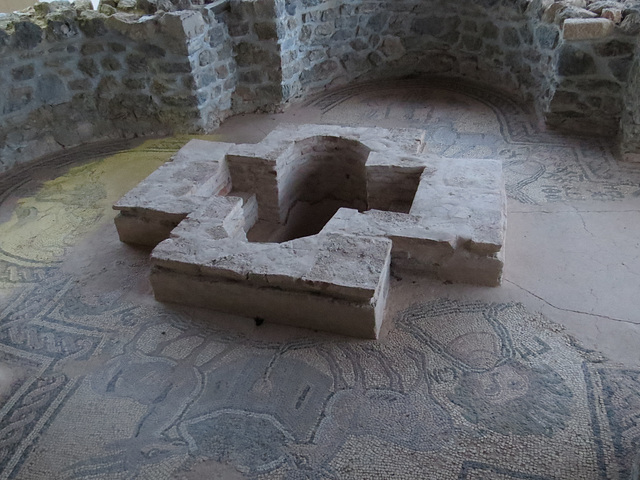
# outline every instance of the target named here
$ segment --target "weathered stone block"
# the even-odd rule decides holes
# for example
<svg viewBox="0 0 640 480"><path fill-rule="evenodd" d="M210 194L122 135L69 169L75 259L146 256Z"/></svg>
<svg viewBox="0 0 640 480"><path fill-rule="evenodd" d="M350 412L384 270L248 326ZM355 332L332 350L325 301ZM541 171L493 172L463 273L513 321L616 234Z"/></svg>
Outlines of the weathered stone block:
<svg viewBox="0 0 640 480"><path fill-rule="evenodd" d="M583 19L575 18L571 18L566 20L565 21L563 27L563 38L566 40L581 40L605 38L613 32L615 25L612 21L604 18Z"/></svg>
<svg viewBox="0 0 640 480"><path fill-rule="evenodd" d="M234 22L230 24L228 28L229 30L229 34L234 37L239 37L244 36L249 34L251 29L250 23L246 21L242 22ZM216 44L213 41L212 44Z"/></svg>
<svg viewBox="0 0 640 480"><path fill-rule="evenodd" d="M92 0L76 0L73 2L73 6L78 14L81 12L89 10L93 10L93 5L91 1Z"/></svg>
<svg viewBox="0 0 640 480"><path fill-rule="evenodd" d="M482 28L482 34L483 38L487 39L491 39L494 40L498 38L500 31L499 29L493 22L489 21L484 24Z"/></svg>
<svg viewBox="0 0 640 480"><path fill-rule="evenodd" d="M14 87L9 90L9 95L4 104L3 109L3 114L8 114L22 109L31 103L33 96L33 89L30 87Z"/></svg>
<svg viewBox="0 0 640 480"><path fill-rule="evenodd" d="M625 82L627 81L631 65L633 61L633 56L627 56L610 60L608 64L609 68L616 79L621 82Z"/></svg>
<svg viewBox="0 0 640 480"><path fill-rule="evenodd" d="M210 50L202 50L198 56L198 62L200 66L205 66L210 65L214 60L215 62L215 54Z"/></svg>
<svg viewBox="0 0 640 480"><path fill-rule="evenodd" d="M355 38L357 39L352 40L349 44L352 49L356 51L361 51L370 48L370 44L361 38Z"/></svg>
<svg viewBox="0 0 640 480"><path fill-rule="evenodd" d="M612 40L603 44L597 44L593 47L596 54L600 56L607 57L630 55L634 53L635 47L635 43L624 41L619 40L615 39L617 40Z"/></svg>
<svg viewBox="0 0 640 480"><path fill-rule="evenodd" d="M374 66L378 66L384 63L388 60L382 54L377 51L375 51L370 53L367 57L368 62L372 65Z"/></svg>
<svg viewBox="0 0 640 480"><path fill-rule="evenodd" d="M120 53L126 51L126 46L121 43L115 42L110 42L109 41L108 46L111 51L115 53Z"/></svg>
<svg viewBox="0 0 640 480"><path fill-rule="evenodd" d="M347 41L353 37L353 32L349 30L341 29L342 30L338 30L332 35L331 36L331 42L332 42L339 45L346 42Z"/></svg>
<svg viewBox="0 0 640 480"><path fill-rule="evenodd" d="M221 79L225 79L229 75L229 71L227 65L223 64L218 66L215 69L216 75Z"/></svg>
<svg viewBox="0 0 640 480"><path fill-rule="evenodd" d="M633 11L627 14L626 14L620 26L620 30L629 35L636 35L640 33L640 11Z"/></svg>
<svg viewBox="0 0 640 480"><path fill-rule="evenodd" d="M224 156L232 144L207 142L199 140L192 140L175 155L172 160L158 169L114 205L114 209L119 210L121 214L116 221L121 240L130 243L154 246L161 241L169 237L171 230L190 213L196 210L201 203L212 195L228 192L231 182L227 165L223 163Z"/></svg>
<svg viewBox="0 0 640 480"><path fill-rule="evenodd" d="M335 31L335 27L333 23L323 23L317 26L316 26L314 30L314 34L320 36L327 36L332 35Z"/></svg>
<svg viewBox="0 0 640 480"><path fill-rule="evenodd" d="M118 10L123 11L132 11L136 9L137 5L137 1L135 0L118 0L117 7Z"/></svg>
<svg viewBox="0 0 640 480"><path fill-rule="evenodd" d="M149 58L155 59L162 58L166 56L166 50L158 45L151 44L147 42L136 45L136 50L142 54Z"/></svg>
<svg viewBox="0 0 640 480"><path fill-rule="evenodd" d="M163 95L169 91L170 89L171 91L172 86L160 81L156 79L151 84L150 88L150 92L156 95Z"/></svg>
<svg viewBox="0 0 640 480"><path fill-rule="evenodd" d="M278 38L276 26L275 22L270 21L268 22L259 22L254 25L254 29L257 35L260 40L274 40Z"/></svg>
<svg viewBox="0 0 640 480"><path fill-rule="evenodd" d="M601 15L603 19L604 18L608 19L617 24L621 23L622 19L622 9L620 8L604 8Z"/></svg>
<svg viewBox="0 0 640 480"><path fill-rule="evenodd" d="M86 79L79 79L73 80L68 83L68 86L70 90L90 90L92 86L92 84L89 80L85 78Z"/></svg>
<svg viewBox="0 0 640 480"><path fill-rule="evenodd" d="M597 70L595 62L591 55L584 51L568 45L564 45L559 52L557 69L559 74L563 76L567 76L591 74L595 73Z"/></svg>
<svg viewBox="0 0 640 480"><path fill-rule="evenodd" d="M424 18L418 18L413 21L411 28L412 32L422 35L427 34L432 36L450 41L455 41L459 36L457 29L461 22L459 18L455 16L440 17L436 15Z"/></svg>
<svg viewBox="0 0 640 480"><path fill-rule="evenodd" d="M121 65L119 61L115 57L111 55L107 55L102 59L101 64L102 68L106 71L116 71L120 69Z"/></svg>
<svg viewBox="0 0 640 480"><path fill-rule="evenodd" d="M559 39L559 32L556 26L550 25L541 25L536 28L535 33L535 37L537 41L539 46L544 49L552 49L556 47Z"/></svg>
<svg viewBox="0 0 640 480"><path fill-rule="evenodd" d="M168 12L160 18L160 23L163 32L178 40L192 39L204 33L206 25L201 13L196 11L192 11Z"/></svg>
<svg viewBox="0 0 640 480"><path fill-rule="evenodd" d="M402 57L405 53L405 49L401 39L398 37L385 37L379 50L390 60L394 60Z"/></svg>
<svg viewBox="0 0 640 480"><path fill-rule="evenodd" d="M107 29L104 21L106 16L97 12L91 11L83 11L79 18L79 28L86 36L92 38L101 36L107 33Z"/></svg>
<svg viewBox="0 0 640 480"><path fill-rule="evenodd" d="M74 19L66 19L62 21L49 20L46 30L46 37L48 41L54 41L67 39L76 36L80 32L78 25Z"/></svg>
<svg viewBox="0 0 640 480"><path fill-rule="evenodd" d="M573 18L577 19L584 18L596 18L597 14L583 8L567 4L563 2L555 2L546 9L542 17L543 21L560 25L567 19Z"/></svg>
<svg viewBox="0 0 640 480"><path fill-rule="evenodd" d="M17 48L26 49L34 49L42 40L42 29L34 23L28 22L15 22L14 27L15 31L13 35L13 43Z"/></svg>
<svg viewBox="0 0 640 480"><path fill-rule="evenodd" d="M237 75L240 82L248 84L259 84L264 81L263 70L253 70L251 71L241 72Z"/></svg>
<svg viewBox="0 0 640 480"><path fill-rule="evenodd" d="M36 96L39 101L46 105L57 105L68 101L68 92L62 79L56 75L52 74L45 74L38 78L37 83Z"/></svg>
<svg viewBox="0 0 640 480"><path fill-rule="evenodd" d="M131 73L142 73L147 71L149 67L149 59L144 55L137 53L132 53L126 56L126 63Z"/></svg>
<svg viewBox="0 0 640 480"><path fill-rule="evenodd" d="M163 73L171 74L182 73L187 73L191 72L191 65L187 60L182 62L163 62L158 65L159 71Z"/></svg>
<svg viewBox="0 0 640 480"><path fill-rule="evenodd" d="M482 39L475 35L462 35L462 40L461 38L462 45L466 51L474 52L478 52L482 49L483 45Z"/></svg>
<svg viewBox="0 0 640 480"><path fill-rule="evenodd" d="M387 23L389 16L389 12L378 12L371 16L367 22L367 28L374 32L381 32L385 27Z"/></svg>
<svg viewBox="0 0 640 480"><path fill-rule="evenodd" d="M304 70L300 75L300 82L314 82L329 78L334 74L340 69L338 63L332 60L327 60L315 65L309 69Z"/></svg>
<svg viewBox="0 0 640 480"><path fill-rule="evenodd" d="M12 69L11 74L13 79L17 81L29 80L34 77L35 73L33 64L28 64Z"/></svg>
<svg viewBox="0 0 640 480"><path fill-rule="evenodd" d="M80 59L78 63L78 68L81 72L90 77L96 77L100 72L99 68L93 58L86 57Z"/></svg>
<svg viewBox="0 0 640 480"><path fill-rule="evenodd" d="M97 53L101 52L105 49L102 43L94 42L90 42L92 43L87 43L83 44L80 50L81 54L84 55L93 55Z"/></svg>
<svg viewBox="0 0 640 480"><path fill-rule="evenodd" d="M599 15L602 13L603 9L608 8L614 8L620 6L621 2L614 0L597 0L593 1L590 1L586 8L591 11Z"/></svg>
<svg viewBox="0 0 640 480"><path fill-rule="evenodd" d="M358 16L341 16L334 22L337 29L349 29L353 30L358 24Z"/></svg>
<svg viewBox="0 0 640 480"><path fill-rule="evenodd" d="M269 53L263 48L261 46L246 42L242 42L236 46L236 62L239 67L246 67L253 66L256 64L264 62Z"/></svg>
<svg viewBox="0 0 640 480"><path fill-rule="evenodd" d="M358 54L352 53L348 53L350 54L342 55L341 62L344 68L348 73L355 74L363 73L369 70L372 65L367 56L363 56Z"/></svg>
<svg viewBox="0 0 640 480"><path fill-rule="evenodd" d="M475 21L467 19L463 21L462 25L462 29L464 32L471 33L477 33L478 31L478 25Z"/></svg>
<svg viewBox="0 0 640 480"><path fill-rule="evenodd" d="M198 106L198 101L196 96L188 94L186 95L179 95L173 94L171 95L164 95L161 99L163 103L169 106L175 107L179 107L187 109Z"/></svg>
<svg viewBox="0 0 640 480"><path fill-rule="evenodd" d="M188 90L192 90L198 87L198 86L195 79L192 74L188 73L187 75L183 75L181 79L182 86Z"/></svg>
<svg viewBox="0 0 640 480"><path fill-rule="evenodd" d="M104 15L109 16L114 15L117 11L118 10L114 7L105 3L101 3L98 8L98 12Z"/></svg>
<svg viewBox="0 0 640 480"><path fill-rule="evenodd" d="M517 30L513 27L508 27L503 30L502 35L502 39L505 45L509 47L517 47L521 44L521 40Z"/></svg>

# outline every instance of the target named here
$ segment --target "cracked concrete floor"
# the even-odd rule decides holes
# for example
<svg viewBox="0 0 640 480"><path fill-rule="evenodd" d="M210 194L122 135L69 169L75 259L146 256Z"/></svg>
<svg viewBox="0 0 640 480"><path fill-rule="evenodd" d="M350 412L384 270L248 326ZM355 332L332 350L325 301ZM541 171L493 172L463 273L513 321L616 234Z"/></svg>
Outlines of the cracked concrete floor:
<svg viewBox="0 0 640 480"><path fill-rule="evenodd" d="M92 145L57 155L0 178L0 479L82 478L89 479L317 478L524 479L628 479L640 464L640 429L640 316L637 311L640 288L640 165L616 163L608 139L578 138L541 130L526 108L497 92L468 83L414 80L360 85L331 91L281 114L241 116L229 119L210 139L231 142L257 142L280 122L326 123L422 129L428 150L446 157L502 158L509 200L504 283L498 288L450 285L423 278L393 278L384 335L377 343L322 334L154 302L147 278L149 252L119 243L110 205L187 141L186 137Z"/></svg>

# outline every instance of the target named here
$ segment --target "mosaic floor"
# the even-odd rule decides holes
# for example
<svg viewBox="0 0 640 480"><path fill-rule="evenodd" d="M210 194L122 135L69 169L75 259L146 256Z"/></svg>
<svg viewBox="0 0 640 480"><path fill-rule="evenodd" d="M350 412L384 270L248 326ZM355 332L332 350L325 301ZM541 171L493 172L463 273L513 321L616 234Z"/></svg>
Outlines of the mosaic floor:
<svg viewBox="0 0 640 480"><path fill-rule="evenodd" d="M0 479L403 479L634 479L640 464L640 368L607 361L601 354L578 345L554 321L516 301L488 301L487 296L455 298L462 285L431 286L408 278L393 280L387 331L380 342L348 339L154 302L147 280L148 252L118 243L110 205L187 141L182 137L91 146L50 158L0 179ZM606 140L568 137L541 131L526 110L508 98L472 85L409 81L346 88L320 97L285 114L287 121L313 118L316 122L422 128L427 149L444 156L500 158L504 161L510 205L542 206L577 201L628 202L640 197L640 166L617 164ZM239 141L223 125L216 140Z"/></svg>

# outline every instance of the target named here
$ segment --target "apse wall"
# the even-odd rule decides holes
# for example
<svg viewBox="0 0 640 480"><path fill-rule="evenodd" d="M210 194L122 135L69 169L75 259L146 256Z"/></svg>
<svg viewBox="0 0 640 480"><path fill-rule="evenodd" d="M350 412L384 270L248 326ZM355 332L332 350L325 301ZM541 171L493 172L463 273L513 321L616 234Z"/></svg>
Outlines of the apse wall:
<svg viewBox="0 0 640 480"><path fill-rule="evenodd" d="M553 48L558 44L558 27L554 25L537 27L529 21L525 9L516 3L475 2L428 0L357 0L337 5L333 2L322 2L315 0L289 0L284 3L280 16L283 35L283 84L287 95L294 96L321 88L328 83L347 83L356 80L419 74L465 76L493 83L528 96L548 90L550 84L546 79L551 70Z"/></svg>
<svg viewBox="0 0 640 480"><path fill-rule="evenodd" d="M56 2L0 19L0 82L7 93L0 101L0 172L16 164L55 150L102 138L159 133L209 131L229 114L273 110L331 86L382 78L398 78L410 75L433 75L470 78L506 90L532 102L550 126L586 133L620 134L622 151L635 152L640 146L636 133L640 131L639 66L634 62L640 23L640 7L616 2L523 0L221 0L202 5L206 0L139 0L134 9L130 0L103 0L99 13L87 9L86 0L72 4Z"/></svg>
<svg viewBox="0 0 640 480"><path fill-rule="evenodd" d="M625 24L619 19L621 25L602 17L602 5L592 11L575 7L579 2L549 2L517 0L442 1L438 0L359 0L341 3L312 0L287 0L279 4L284 93L286 97L303 95L328 85L414 74L433 74L465 77L485 82L533 101L548 123L556 127L590 133L616 134L621 117L623 92L636 46L636 12L629 9L629 21ZM575 25L565 34L563 28L567 19Z"/></svg>

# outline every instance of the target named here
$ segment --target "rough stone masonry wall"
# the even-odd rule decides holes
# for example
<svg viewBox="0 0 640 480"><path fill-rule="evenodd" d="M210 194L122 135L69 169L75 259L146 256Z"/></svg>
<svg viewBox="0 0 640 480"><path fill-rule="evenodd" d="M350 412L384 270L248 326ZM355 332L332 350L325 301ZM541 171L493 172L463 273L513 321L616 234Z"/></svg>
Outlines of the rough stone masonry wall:
<svg viewBox="0 0 640 480"><path fill-rule="evenodd" d="M630 68L629 79L626 90L622 123L621 124L621 133L620 152L625 160L634 161L640 161L640 59L635 57Z"/></svg>
<svg viewBox="0 0 640 480"><path fill-rule="evenodd" d="M493 83L528 96L538 95L548 89L553 50L558 40L558 27L552 26L536 30L525 14L527 2L485 2L477 1L455 2L440 0L359 0L341 3L317 0L278 0L281 21L284 93L293 98L329 85L382 77L398 77L411 74L438 74L448 76L465 76Z"/></svg>
<svg viewBox="0 0 640 480"><path fill-rule="evenodd" d="M432 74L467 77L496 85L533 100L550 125L574 131L614 134L618 129L622 113L624 90L635 48L637 29L634 10L614 1L587 2L583 0L557 2L520 0L455 2L439 0L359 0L348 2L313 0L276 0L279 9L282 55L283 89L286 98L302 96L325 86L375 78L396 77L411 74ZM599 17L612 11L619 14L617 18ZM564 25L580 18L572 30Z"/></svg>
<svg viewBox="0 0 640 480"><path fill-rule="evenodd" d="M60 148L111 136L210 130L230 113L274 110L291 101L330 86L365 80L425 74L466 77L496 85L531 100L550 125L570 130L613 135L620 130L623 153L640 151L636 133L640 130L639 65L634 62L640 25L640 4L635 0L263 0L172 0L103 0L98 12L87 10L87 0L72 5L65 2L42 4L21 14L0 17L0 83L8 93L0 99L0 172L15 164Z"/></svg>
<svg viewBox="0 0 640 480"><path fill-rule="evenodd" d="M591 4L592 10L582 10L584 18L565 18L561 15L555 14L555 20L549 10L541 15L543 20L563 25L561 42L556 52L555 71L555 92L551 102L546 109L546 120L549 125L580 132L603 134L613 136L620 130L625 100L628 93L626 87L628 82L630 69L636 49L638 31L630 20L639 18L631 9L626 22L622 22L619 15L617 23L607 18L598 17L595 12L602 13L602 4L612 5L616 2L600 2Z"/></svg>
<svg viewBox="0 0 640 480"><path fill-rule="evenodd" d="M235 65L227 29L208 10L164 13L141 17L121 13L107 16L89 10L77 9L64 1L52 4L41 4L37 13L9 16L0 27L0 84L5 92L0 98L0 173L13 165L59 149L103 138L183 131L198 131L215 126L230 110L231 93L235 87Z"/></svg>
<svg viewBox="0 0 640 480"><path fill-rule="evenodd" d="M278 21L275 2L269 0L249 1L231 0L228 15L222 16L228 26L234 47L237 67L237 85L233 98L233 113L241 113L258 111L270 111L278 108L283 101L282 82L281 51L277 29Z"/></svg>

